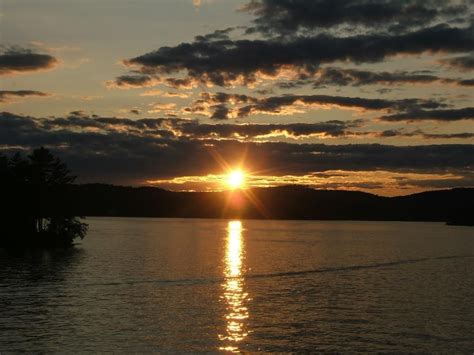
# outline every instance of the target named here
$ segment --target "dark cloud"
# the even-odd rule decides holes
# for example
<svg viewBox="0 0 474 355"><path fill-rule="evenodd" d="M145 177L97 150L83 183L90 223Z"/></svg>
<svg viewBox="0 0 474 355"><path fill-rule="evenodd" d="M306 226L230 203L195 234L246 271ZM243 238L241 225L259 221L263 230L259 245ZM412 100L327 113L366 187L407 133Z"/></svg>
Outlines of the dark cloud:
<svg viewBox="0 0 474 355"><path fill-rule="evenodd" d="M153 86L157 84L157 79L149 75L139 74L130 74L128 75L123 75L116 78L115 80L107 82L107 86L114 88L130 89L131 88L139 88Z"/></svg>
<svg viewBox="0 0 474 355"><path fill-rule="evenodd" d="M81 110L76 110L69 112L69 115L72 116L80 117L82 116L86 116L86 115L85 111Z"/></svg>
<svg viewBox="0 0 474 355"><path fill-rule="evenodd" d="M213 111L210 119L223 120L227 119L231 111L230 110L225 104L217 104L219 105L215 105L211 106L211 110Z"/></svg>
<svg viewBox="0 0 474 355"><path fill-rule="evenodd" d="M253 93L260 95L266 95L273 94L273 90L271 89L258 89L260 90L255 90L255 92Z"/></svg>
<svg viewBox="0 0 474 355"><path fill-rule="evenodd" d="M84 130L91 129L95 132L103 134L120 131L142 136L146 135L157 136L174 136L173 129L179 129L180 126L191 121L177 118L153 118L135 119L108 117L87 116L81 111L72 111L69 117L63 118L59 117L55 118L47 118L39 120L7 113L3 113L3 117L13 118L27 120L31 120L36 123L36 126L48 131L72 130L76 130L80 129Z"/></svg>
<svg viewBox="0 0 474 355"><path fill-rule="evenodd" d="M404 111L419 107L426 108L433 108L446 106L443 103L431 100L415 99L388 100L384 99L371 99L356 97L335 96L325 95L284 95L259 99L256 103L252 105L250 111L278 113L282 108L294 105L296 103L300 103L304 105L327 105L368 110L389 110Z"/></svg>
<svg viewBox="0 0 474 355"><path fill-rule="evenodd" d="M415 137L419 137L425 139L467 139L474 138L474 133L469 132L451 133L426 133L422 130L418 130L411 132L406 132L400 129L396 129L392 130L387 130L380 132L362 132L362 134L372 135L381 138L386 138Z"/></svg>
<svg viewBox="0 0 474 355"><path fill-rule="evenodd" d="M258 102L258 99L248 95L242 94L233 94L221 92L218 92L214 94L210 94L205 92L201 94L202 100L197 102L220 103L220 104L229 102L238 104L251 102L255 103Z"/></svg>
<svg viewBox="0 0 474 355"><path fill-rule="evenodd" d="M457 69L459 69L463 71L470 71L474 70L474 53L470 53L470 54L453 58L442 60L442 63L446 64Z"/></svg>
<svg viewBox="0 0 474 355"><path fill-rule="evenodd" d="M317 135L332 137L339 137L350 134L349 129L361 126L362 121L358 120L346 121L333 120L329 121L316 123L300 123L278 124L201 124L197 121L188 122L178 126L181 133L198 139L207 138L239 138L252 139L262 137L280 135L290 136L296 138Z"/></svg>
<svg viewBox="0 0 474 355"><path fill-rule="evenodd" d="M15 47L13 48L4 48L0 53L0 75L14 74L18 73L39 71L53 68L58 64L58 60L53 56L45 54L40 54L24 49Z"/></svg>
<svg viewBox="0 0 474 355"><path fill-rule="evenodd" d="M464 80L459 80L458 84L461 86L474 86L474 79L468 79Z"/></svg>
<svg viewBox="0 0 474 355"><path fill-rule="evenodd" d="M62 131L88 131L103 134L115 133L120 132L143 137L162 138L175 138L179 137L189 139L229 139L250 140L275 136L283 136L296 139L314 136L325 138L371 137L386 138L416 137L426 139L468 139L474 137L474 133L467 132L443 134L430 134L420 130L409 132L399 129L380 131L368 131L354 130L364 126L365 120L353 120L345 121L335 120L313 123L259 124L204 124L196 120L173 118L152 118L136 119L105 117L87 117L83 111L73 111L67 118L46 118L41 120L5 113L0 116L5 118L0 127L8 126L14 122L21 123L30 122L29 127L53 132Z"/></svg>
<svg viewBox="0 0 474 355"><path fill-rule="evenodd" d="M198 81L191 78L166 78L164 82L169 86L176 89L190 89L197 85Z"/></svg>
<svg viewBox="0 0 474 355"><path fill-rule="evenodd" d="M407 112L384 116L380 117L380 120L387 121L419 121L428 120L449 122L453 121L466 120L474 120L474 107L466 107L468 108L454 109L428 110L411 110Z"/></svg>
<svg viewBox="0 0 474 355"><path fill-rule="evenodd" d="M98 118L72 117L51 119L45 118L41 119L5 113L0 114L0 144L2 151L8 153L20 149L29 149L40 146L46 146L61 156L84 181L104 181L118 183L139 183L151 179L190 175L197 175L222 172L222 166L212 158L216 153L233 165L245 156L249 158L246 164L250 170L274 174L302 174L332 170L372 171L378 170L422 172L456 172L471 171L474 164L474 145L450 144L446 145L398 146L371 144L326 145L322 144L295 144L280 142L242 142L234 140L200 139L161 135L144 134L142 128L159 131L172 122L176 125L186 124L187 120L157 119L134 120L111 118ZM300 133L310 128L306 126L292 126ZM96 129L106 125L110 130ZM73 129L80 126L83 130ZM87 126L96 128L88 130ZM110 128L115 125L117 129Z"/></svg>
<svg viewBox="0 0 474 355"><path fill-rule="evenodd" d="M429 74L405 72L376 72L364 70L348 69L329 67L318 71L316 80L312 81L313 87L316 88L328 85L346 86L349 85L355 86L370 85L378 84L377 85L412 84L424 84L436 82L447 84L453 84L461 86L474 86L474 80L462 80L446 78L441 78L435 75Z"/></svg>
<svg viewBox="0 0 474 355"><path fill-rule="evenodd" d="M277 83L275 86L281 89L288 90L299 88L312 84L313 80L307 79L299 79L301 80L282 81Z"/></svg>
<svg viewBox="0 0 474 355"><path fill-rule="evenodd" d="M394 72L378 72L366 70L350 69L346 69L334 67L325 67L318 70L314 78L303 80L282 81L276 84L277 87L285 90L298 88L311 85L316 89L328 86L352 86L375 85L389 85L412 84L428 84L432 83L447 84L462 86L474 86L474 79L461 79L445 78L434 75L430 73L408 72L404 71ZM388 88L378 89L382 93L392 91Z"/></svg>
<svg viewBox="0 0 474 355"><path fill-rule="evenodd" d="M425 133L423 134L423 138L428 139L467 139L474 138L474 133L466 132L462 132L460 133L440 134L429 134Z"/></svg>
<svg viewBox="0 0 474 355"><path fill-rule="evenodd" d="M195 41L204 41L204 42L208 41L225 40L229 39L229 34L237 28L234 27L230 27L225 29L219 30L215 30L214 32L204 35L199 35L195 37Z"/></svg>
<svg viewBox="0 0 474 355"><path fill-rule="evenodd" d="M124 61L128 66L139 66L138 70L148 73L169 75L175 73L185 72L187 76L184 80L190 80L194 82L224 86L234 83L248 84L256 81L259 75L276 76L280 70L291 68L297 73L304 76L313 75L321 64L337 61L348 61L356 63L370 63L383 61L387 57L399 54L418 54L426 52L465 52L474 49L474 27L456 28L443 25L435 26L399 35L383 34L366 34L347 37L337 37L326 33L310 37L294 37L284 40L278 39L258 40L235 40L197 41L190 43L183 43L173 47L162 47L155 51Z"/></svg>
<svg viewBox="0 0 474 355"><path fill-rule="evenodd" d="M445 103L436 100L416 99L402 99L398 100L380 99L374 99L354 97L323 95L287 95L258 98L245 95L221 93L211 94L207 93L203 93L200 100L195 101L192 107L185 109L186 111L205 115L215 119L226 119L234 117L241 118L256 114L290 114L304 107L319 106L338 107L343 108L367 110L382 110L400 112L411 111L423 109L433 109L446 107ZM227 106L227 104L232 105L232 109Z"/></svg>
<svg viewBox="0 0 474 355"><path fill-rule="evenodd" d="M378 137L389 138L398 137L402 136L406 136L407 134L402 132L401 130L391 129L392 130L387 130L377 133L374 134L380 136ZM410 137L412 135L414 135L410 133Z"/></svg>
<svg viewBox="0 0 474 355"><path fill-rule="evenodd" d="M456 5L449 1L430 0L303 0L252 0L242 9L255 15L254 25L248 32L260 32L271 35L276 34L287 35L301 32L318 31L326 31L334 28L338 29L345 25L353 31L357 29L375 29L379 32L384 30L401 31L431 24L436 20L444 20L456 16L461 17L466 15L470 1L462 1Z"/></svg>
<svg viewBox="0 0 474 355"><path fill-rule="evenodd" d="M331 137L337 137L349 134L348 129L358 127L362 124L362 120L341 121L337 120L315 123L265 124L203 124L196 120L188 120L176 118L149 118L134 120L125 118L103 117L87 117L83 111L73 111L66 117L37 119L25 116L20 116L4 112L0 116L4 120L0 122L0 127L7 126L15 122L19 124L30 122L29 127L34 127L39 130L54 132L63 131L88 131L104 134L120 132L141 136L160 137L174 137L178 136L190 139L231 138L238 138L250 139L264 136L280 134L295 137L295 138L314 135L321 135Z"/></svg>
<svg viewBox="0 0 474 355"><path fill-rule="evenodd" d="M419 187L423 189L446 189L454 187L474 187L474 174L465 171L462 175L463 178L458 177L439 179L438 180L434 179L418 180L408 178L398 181L398 185L403 188L405 186L414 186Z"/></svg>
<svg viewBox="0 0 474 355"><path fill-rule="evenodd" d="M14 101L19 98L32 97L47 97L52 95L50 94L38 91L30 90L17 90L13 91L9 90L0 90L0 103L8 103Z"/></svg>

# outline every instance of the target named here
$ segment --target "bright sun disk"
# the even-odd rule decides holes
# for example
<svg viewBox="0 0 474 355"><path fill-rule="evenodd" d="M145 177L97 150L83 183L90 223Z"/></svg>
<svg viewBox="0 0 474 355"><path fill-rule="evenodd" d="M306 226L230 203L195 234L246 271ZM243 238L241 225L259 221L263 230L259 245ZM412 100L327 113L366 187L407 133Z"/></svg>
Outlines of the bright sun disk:
<svg viewBox="0 0 474 355"><path fill-rule="evenodd" d="M228 185L232 188L241 188L244 183L245 178L244 173L240 170L236 170L229 173L227 180Z"/></svg>

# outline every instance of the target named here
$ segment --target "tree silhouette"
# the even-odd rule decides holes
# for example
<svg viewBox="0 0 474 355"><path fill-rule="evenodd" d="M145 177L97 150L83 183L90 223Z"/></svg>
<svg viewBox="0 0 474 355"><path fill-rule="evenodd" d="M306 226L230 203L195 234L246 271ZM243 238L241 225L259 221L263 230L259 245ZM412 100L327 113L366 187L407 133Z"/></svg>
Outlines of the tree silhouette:
<svg viewBox="0 0 474 355"><path fill-rule="evenodd" d="M6 210L1 216L5 219L2 226L7 229L6 237L0 239L0 243L29 246L57 246L72 245L74 239L84 237L87 230L87 225L79 221L71 212L71 199L68 193L68 186L74 182L76 177L72 175L66 164L56 157L48 150L42 147L34 150L26 159L19 152L9 159L4 156L0 156L0 179Z"/></svg>
<svg viewBox="0 0 474 355"><path fill-rule="evenodd" d="M47 201L51 199L54 192L68 184L74 182L75 177L70 175L70 172L65 164L60 161L59 158L56 158L46 149L42 147L35 150L28 156L29 160L30 173L28 177L29 182L33 188L36 198L37 207L36 214L36 227L38 232L45 232L47 225L51 218L47 219L47 214L44 207L44 201Z"/></svg>

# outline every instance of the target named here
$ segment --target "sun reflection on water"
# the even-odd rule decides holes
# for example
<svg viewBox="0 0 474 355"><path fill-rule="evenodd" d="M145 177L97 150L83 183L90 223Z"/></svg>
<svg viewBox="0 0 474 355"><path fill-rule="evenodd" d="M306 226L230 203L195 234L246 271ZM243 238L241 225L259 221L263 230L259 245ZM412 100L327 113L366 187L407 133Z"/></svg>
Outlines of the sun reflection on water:
<svg viewBox="0 0 474 355"><path fill-rule="evenodd" d="M225 276L225 280L222 285L223 291L223 299L226 303L227 307L226 320L226 334L219 335L219 339L226 344L219 349L221 350L239 352L238 343L245 339L248 334L246 327L246 320L249 316L248 309L246 305L249 299L248 295L244 290L244 279L242 275L243 245L242 230L242 223L239 221L229 221L227 228L227 236L225 262L226 267L224 272Z"/></svg>

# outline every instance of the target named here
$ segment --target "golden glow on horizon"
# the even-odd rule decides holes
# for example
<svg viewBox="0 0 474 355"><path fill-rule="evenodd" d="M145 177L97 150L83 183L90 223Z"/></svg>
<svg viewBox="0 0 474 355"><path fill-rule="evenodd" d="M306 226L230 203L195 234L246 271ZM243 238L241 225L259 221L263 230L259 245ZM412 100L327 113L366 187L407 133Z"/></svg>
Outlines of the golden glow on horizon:
<svg viewBox="0 0 474 355"><path fill-rule="evenodd" d="M393 196L424 191L425 182L437 182L442 186L443 181L463 180L463 175L454 173L421 173L395 172L379 170L375 171L367 171L327 170L329 171L310 173L302 175L280 175L276 176L259 174L260 172L244 173L244 188L267 187L286 185L302 185L317 189L356 190L369 192L387 196ZM215 175L210 174L199 176L182 176L164 180L147 180L146 183L172 190L183 191L221 191L229 188L228 180L229 174Z"/></svg>
<svg viewBox="0 0 474 355"><path fill-rule="evenodd" d="M226 254L224 260L225 264L225 268L224 272L225 280L222 285L223 291L222 299L226 302L226 334L219 335L219 339L226 344L219 349L221 350L235 352L240 352L237 344L243 340L249 333L245 328L245 322L249 315L246 305L248 299L248 294L244 292L244 279L242 275L243 254L242 223L237 220L228 222L227 229Z"/></svg>
<svg viewBox="0 0 474 355"><path fill-rule="evenodd" d="M235 189L243 187L245 180L245 175L243 171L241 170L235 170L231 172L230 172L227 179L227 184L233 189Z"/></svg>

